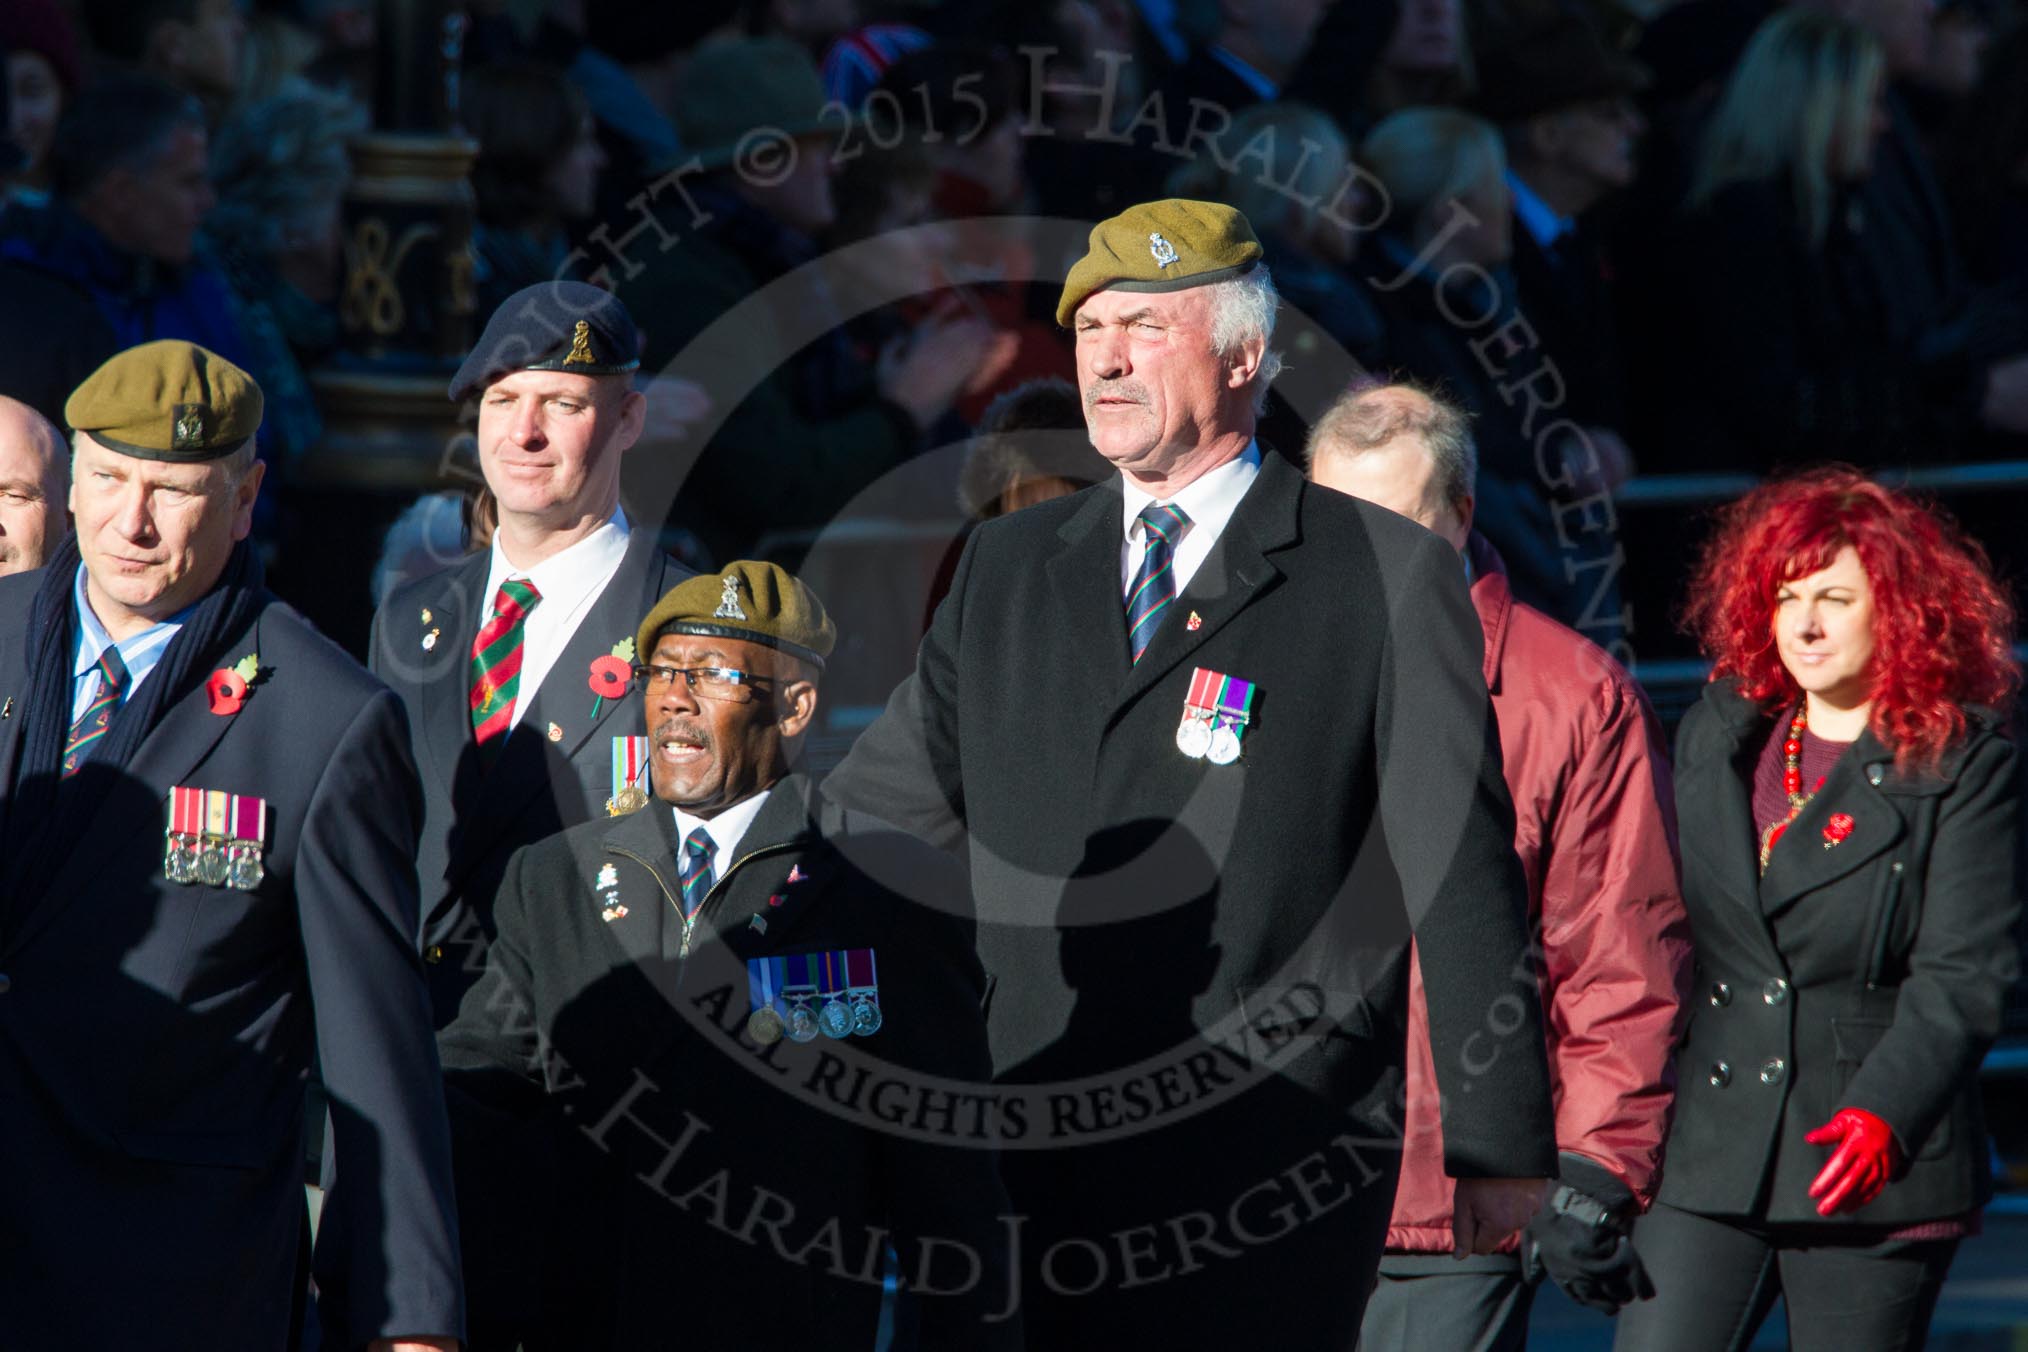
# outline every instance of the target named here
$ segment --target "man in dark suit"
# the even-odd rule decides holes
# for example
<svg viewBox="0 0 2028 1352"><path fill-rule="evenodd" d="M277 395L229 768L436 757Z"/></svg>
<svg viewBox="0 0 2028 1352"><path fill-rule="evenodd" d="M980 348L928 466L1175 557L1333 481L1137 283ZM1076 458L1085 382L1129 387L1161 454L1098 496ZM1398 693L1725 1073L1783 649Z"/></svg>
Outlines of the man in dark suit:
<svg viewBox="0 0 2028 1352"><path fill-rule="evenodd" d="M911 904L903 890L952 902L964 885L950 859L888 827L854 832L789 767L814 717L834 630L815 594L774 564L740 562L677 586L639 624L642 701L629 720L650 730L653 802L615 821L592 821L517 852L500 889L487 971L442 1037L453 1115L498 1142L497 1174L469 1182L553 1207L509 1258L543 1308L525 1346L587 1352L683 1345L710 1348L874 1347L882 1310L882 1251L890 1241L919 1326L909 1347L967 1349L1019 1348L1019 1321L1006 1316L1005 1198L994 1169L984 1026L981 970L957 915Z"/></svg>
<svg viewBox="0 0 2028 1352"><path fill-rule="evenodd" d="M493 891L513 849L609 811L643 793L646 748L625 708L635 657L631 640L637 618L688 571L658 550L653 530L635 530L619 503L620 459L641 434L647 397L630 386L640 344L632 318L616 298L587 284L562 281L528 287L502 304L449 388L453 401L479 394L478 456L499 516L492 544L452 568L397 587L376 614L368 665L403 697L426 804L418 863L424 912L423 948L438 1027L448 1022L483 967Z"/></svg>
<svg viewBox="0 0 2028 1352"><path fill-rule="evenodd" d="M1526 899L1480 663L1480 636L1455 555L1409 522L1317 489L1252 438L1256 403L1271 376L1274 293L1246 219L1222 205L1172 200L1134 208L1093 228L1088 254L1071 270L1056 317L1074 328L1092 442L1122 473L1113 482L985 524L972 537L910 677L840 768L826 792L970 855L994 1069L1048 1107L1006 1162L1020 1232L1022 1307L1033 1345L1352 1346L1379 1258L1399 1161L1409 938L1421 942L1444 1117L1445 1169L1459 1180L1459 1250L1489 1251L1528 1219L1556 1162L1539 1012L1526 945Z"/></svg>
<svg viewBox="0 0 2028 1352"><path fill-rule="evenodd" d="M1594 444L1618 442L1623 416L1610 265L1601 239L1599 211L1636 181L1636 147L1646 125L1632 98L1649 84L1647 69L1609 47L1592 22L1575 13L1554 10L1517 21L1521 28L1484 48L1476 108L1502 129L1509 162L1507 181L1513 202L1512 265L1520 310L1558 371L1556 383L1530 395L1564 415L1589 428ZM1607 443L1600 448L1614 460L1625 460L1625 446Z"/></svg>
<svg viewBox="0 0 2028 1352"><path fill-rule="evenodd" d="M307 1222L300 1153L306 1081L314 1053L330 1100L334 1170L315 1251L320 1324L333 1348L456 1348L463 1322L448 1142L425 986L412 941L418 908L413 862L420 799L395 697L262 587L258 559L246 541L263 472L254 452L262 395L245 373L191 343L163 340L116 355L75 391L65 415L77 432L71 504L78 527L42 571L0 578L0 1102L0 1338L6 1348L285 1349L304 1317Z"/></svg>

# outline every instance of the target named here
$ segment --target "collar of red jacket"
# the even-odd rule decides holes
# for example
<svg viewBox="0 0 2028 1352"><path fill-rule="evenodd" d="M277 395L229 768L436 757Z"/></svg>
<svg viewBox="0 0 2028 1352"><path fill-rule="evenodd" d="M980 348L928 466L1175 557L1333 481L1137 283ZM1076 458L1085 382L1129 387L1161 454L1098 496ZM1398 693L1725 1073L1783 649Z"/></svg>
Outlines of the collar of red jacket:
<svg viewBox="0 0 2028 1352"><path fill-rule="evenodd" d="M1484 633L1484 676L1489 692L1498 690L1499 673L1513 600L1503 561L1496 548L1480 533L1473 531L1468 539L1467 552L1472 578L1470 593Z"/></svg>

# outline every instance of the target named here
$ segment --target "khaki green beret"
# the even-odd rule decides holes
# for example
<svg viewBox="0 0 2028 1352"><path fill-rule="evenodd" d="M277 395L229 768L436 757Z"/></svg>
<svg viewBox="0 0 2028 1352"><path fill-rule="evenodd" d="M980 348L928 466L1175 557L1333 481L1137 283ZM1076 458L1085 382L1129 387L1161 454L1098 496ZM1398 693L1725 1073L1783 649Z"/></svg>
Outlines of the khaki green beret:
<svg viewBox="0 0 2028 1352"><path fill-rule="evenodd" d="M647 662L658 639L666 633L736 639L775 648L822 667L835 644L835 629L819 598L799 580L774 563L741 560L687 580L666 593L640 624L636 640L637 661Z"/></svg>
<svg viewBox="0 0 2028 1352"><path fill-rule="evenodd" d="M111 450L146 459L184 463L206 462L224 457L242 448L260 426L264 403L260 388L246 372L201 346L183 340L158 340L125 350L108 359L73 392L65 407L65 422Z"/></svg>
<svg viewBox="0 0 2028 1352"><path fill-rule="evenodd" d="M1257 264L1263 251L1243 213L1225 205L1182 199L1169 199L1134 206L1092 228L1087 253L1070 269L1056 312L1057 323L1068 328L1078 307L1094 293L1107 289L1141 292L1169 292L1212 283L1245 274Z"/></svg>

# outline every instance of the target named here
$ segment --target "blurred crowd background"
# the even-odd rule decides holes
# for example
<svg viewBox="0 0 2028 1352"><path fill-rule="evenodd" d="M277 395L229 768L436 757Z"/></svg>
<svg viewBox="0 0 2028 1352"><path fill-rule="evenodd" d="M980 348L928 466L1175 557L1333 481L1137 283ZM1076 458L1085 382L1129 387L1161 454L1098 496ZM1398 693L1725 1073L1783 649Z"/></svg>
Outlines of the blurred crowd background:
<svg viewBox="0 0 2028 1352"><path fill-rule="evenodd" d="M1997 0L925 0L474 0L4 0L0 12L8 100L0 243L0 387L60 424L66 393L110 351L152 337L189 337L245 365L266 390L269 484L259 527L283 591L356 648L375 587L485 539L485 502L454 469L458 411L418 404L411 474L359 458L358 406L361 375L426 391L501 297L549 276L586 278L616 289L640 320L655 425L628 462L629 510L697 566L762 552L797 565L826 530L857 520L922 575L892 638L909 640L962 523L1104 475L1083 442L1071 343L1051 317L1061 276L1091 223L1138 199L1185 194L1239 205L1261 235L1282 296L1285 366L1262 427L1272 449L1299 457L1308 418L1362 377L1404 374L1439 384L1473 411L1482 462L1479 524L1505 556L1518 593L1631 659L1683 658L1676 592L1701 505L1783 465L1834 459L1980 489L1963 510L2008 563L2011 472L2028 439L2028 30ZM447 257L435 348L403 342L428 309L394 290L408 238L359 201L366 173L381 204L405 190L361 148L417 128L470 139L468 239L433 235Z"/></svg>

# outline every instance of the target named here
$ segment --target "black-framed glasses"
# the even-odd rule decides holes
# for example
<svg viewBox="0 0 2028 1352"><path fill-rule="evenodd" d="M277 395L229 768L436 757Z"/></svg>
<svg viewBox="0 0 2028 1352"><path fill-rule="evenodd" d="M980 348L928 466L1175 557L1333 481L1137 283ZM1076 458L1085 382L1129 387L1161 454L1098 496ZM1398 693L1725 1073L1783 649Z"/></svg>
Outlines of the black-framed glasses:
<svg viewBox="0 0 2028 1352"><path fill-rule="evenodd" d="M713 666L683 668L654 664L641 664L634 668L635 677L650 691L666 689L680 677L684 679L689 689L703 697L727 702L746 703L756 699L757 686L772 679L732 668Z"/></svg>

